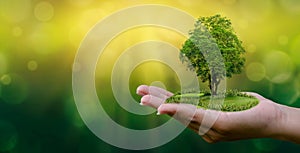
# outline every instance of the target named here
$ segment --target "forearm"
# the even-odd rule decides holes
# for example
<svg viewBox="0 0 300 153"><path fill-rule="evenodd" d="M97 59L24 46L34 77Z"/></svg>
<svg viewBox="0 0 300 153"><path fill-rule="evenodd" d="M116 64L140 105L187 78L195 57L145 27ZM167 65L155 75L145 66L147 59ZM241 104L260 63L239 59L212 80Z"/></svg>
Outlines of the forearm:
<svg viewBox="0 0 300 153"><path fill-rule="evenodd" d="M275 138L283 140L285 140L300 144L300 110L299 108L295 108L282 105L278 105L280 110L282 114L279 117L278 123L274 123L276 124L276 129L274 137Z"/></svg>

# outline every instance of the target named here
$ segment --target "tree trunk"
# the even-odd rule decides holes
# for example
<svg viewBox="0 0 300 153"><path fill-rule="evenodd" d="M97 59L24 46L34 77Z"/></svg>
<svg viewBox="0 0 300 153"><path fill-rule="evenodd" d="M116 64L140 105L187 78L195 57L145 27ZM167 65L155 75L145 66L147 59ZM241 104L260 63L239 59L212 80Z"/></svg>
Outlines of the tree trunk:
<svg viewBox="0 0 300 153"><path fill-rule="evenodd" d="M211 89L212 95L217 95L217 86L215 81L212 81L212 91Z"/></svg>
<svg viewBox="0 0 300 153"><path fill-rule="evenodd" d="M215 76L212 76L211 79L211 91L212 95L216 95L216 81Z"/></svg>
<svg viewBox="0 0 300 153"><path fill-rule="evenodd" d="M210 73L209 75L209 79L207 80L209 80L209 84L208 85L210 89L211 92L213 92L213 87L211 77Z"/></svg>
<svg viewBox="0 0 300 153"><path fill-rule="evenodd" d="M210 84L209 84L211 91L212 95L217 95L218 87L220 83L220 79L219 79L214 76L213 75L210 79L210 83L209 81Z"/></svg>

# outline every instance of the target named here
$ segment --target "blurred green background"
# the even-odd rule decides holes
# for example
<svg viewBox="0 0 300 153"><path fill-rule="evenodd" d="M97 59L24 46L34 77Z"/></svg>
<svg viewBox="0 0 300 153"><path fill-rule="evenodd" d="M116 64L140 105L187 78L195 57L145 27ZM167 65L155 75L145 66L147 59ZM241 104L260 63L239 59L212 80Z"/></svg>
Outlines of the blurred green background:
<svg viewBox="0 0 300 153"><path fill-rule="evenodd" d="M114 147L102 141L92 134L82 121L77 111L72 93L72 66L75 55L81 41L92 26L105 17L116 11L128 7L141 4L162 4L175 7L185 11L195 17L212 15L219 13L231 19L235 30L247 51L245 68L243 73L227 80L227 88L235 88L245 91L254 91L278 103L300 108L300 1L293 0L166 0L162 2L158 0L47 0L0 0L0 152L7 153L28 152L32 153L75 152L81 153L88 152L141 152L139 151L130 151ZM154 114L143 116L134 115L123 110L116 102L111 90L110 79L110 72L113 64L118 57L125 49L138 42L152 39L170 42L175 46L180 47L184 41L183 37L169 30L152 27L140 27L125 32L113 40L106 49L98 65L104 64L108 66L104 69L98 66L96 73L97 92L107 112L115 121L124 126L136 129L146 129L155 127L160 125L169 119L167 116L158 117ZM223 142L215 144L209 144L205 142L196 134L187 129L169 144L142 152L229 152L262 153L269 152L298 151L300 147L292 143L268 139L245 140L233 142ZM150 84L154 81L160 81L164 83L167 89L174 92L180 88L173 70L161 63L149 62L140 65L132 72L129 83L130 91L138 103L140 97L135 94L135 88L140 84Z"/></svg>

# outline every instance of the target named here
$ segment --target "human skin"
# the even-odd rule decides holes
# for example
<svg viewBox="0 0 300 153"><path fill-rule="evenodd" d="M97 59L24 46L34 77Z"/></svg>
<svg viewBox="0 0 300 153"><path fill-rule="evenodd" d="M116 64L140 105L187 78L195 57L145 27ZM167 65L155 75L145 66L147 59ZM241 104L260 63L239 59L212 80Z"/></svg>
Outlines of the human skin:
<svg viewBox="0 0 300 153"><path fill-rule="evenodd" d="M254 138L271 138L289 141L300 144L300 109L286 106L276 103L256 93L246 92L246 93L259 99L259 104L252 108L247 110L236 112L223 112L212 110L205 110L189 104L164 104L164 101L174 94L159 87L142 85L137 88L137 94L141 95L141 105L149 106L157 109L157 115L167 114L175 118L187 126L201 136L206 142L213 143L221 141L229 141ZM205 113L207 113L213 116L217 115L218 117L210 129L204 134L199 129Z"/></svg>

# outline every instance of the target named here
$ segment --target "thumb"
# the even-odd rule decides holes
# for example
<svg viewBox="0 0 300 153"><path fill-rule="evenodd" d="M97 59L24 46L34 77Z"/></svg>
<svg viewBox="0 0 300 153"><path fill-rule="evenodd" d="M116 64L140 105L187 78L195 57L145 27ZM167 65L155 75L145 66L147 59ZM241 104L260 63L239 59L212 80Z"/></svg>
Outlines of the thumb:
<svg viewBox="0 0 300 153"><path fill-rule="evenodd" d="M205 134L210 128L214 126L215 123L221 114L221 112L220 111L212 110L196 109L198 108L194 105L188 104L183 104L179 103L181 104L163 104L158 107L157 112L158 110L158 115L161 114L167 114L171 116L180 121L180 122L185 125L189 125L192 121L192 123L196 123L199 125L198 134L201 135Z"/></svg>
<svg viewBox="0 0 300 153"><path fill-rule="evenodd" d="M169 116L173 116L177 111L178 107L177 105L179 104L161 104L157 109L157 115L166 114L171 115Z"/></svg>
<svg viewBox="0 0 300 153"><path fill-rule="evenodd" d="M195 114L197 110L197 107L195 105L187 104L163 104L159 106L157 110L159 112L156 114L160 115L161 114L165 114L169 115L183 123L184 125L188 125L194 117Z"/></svg>

